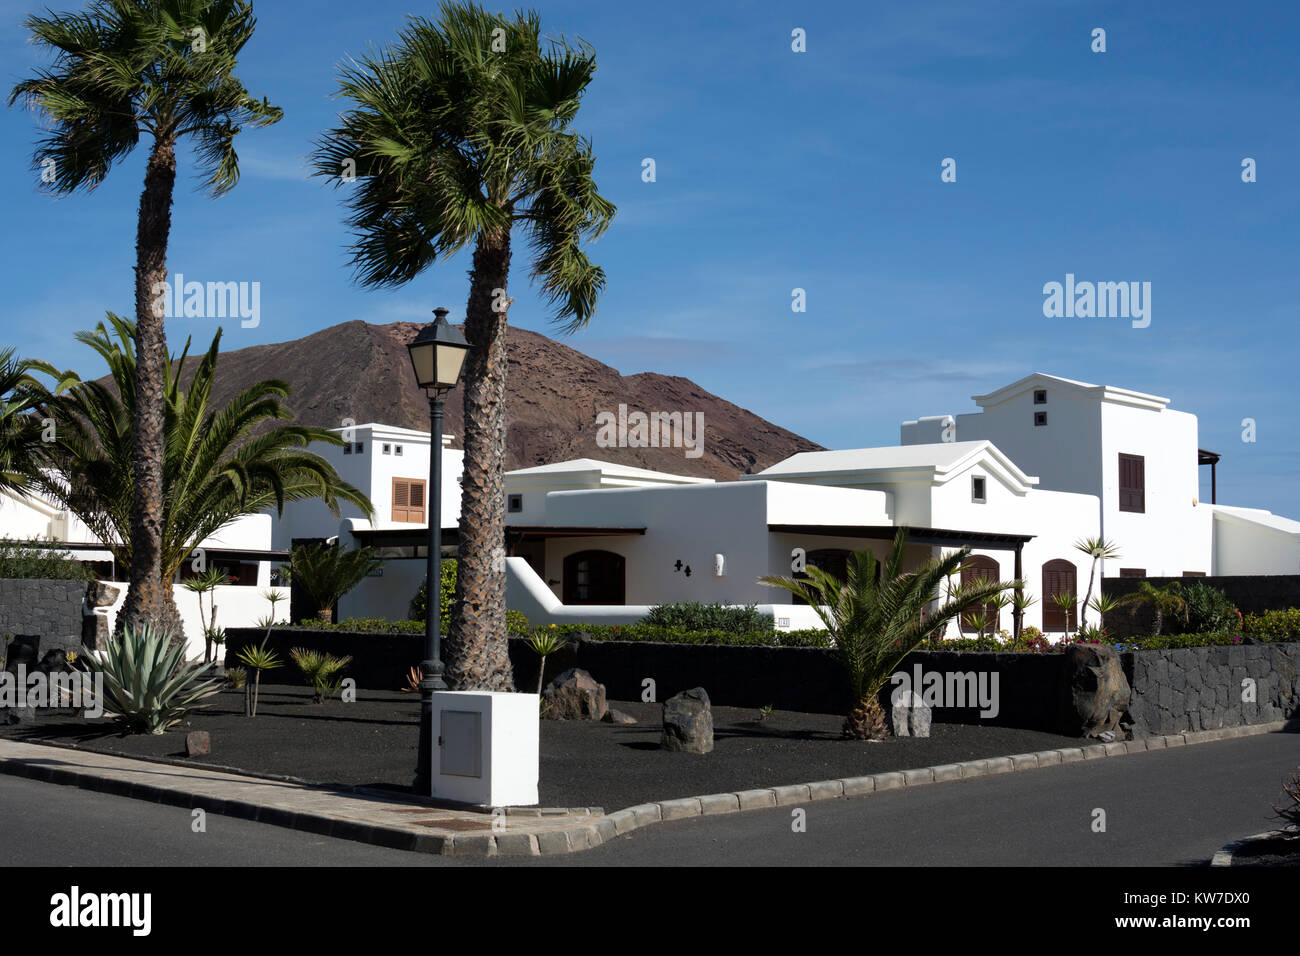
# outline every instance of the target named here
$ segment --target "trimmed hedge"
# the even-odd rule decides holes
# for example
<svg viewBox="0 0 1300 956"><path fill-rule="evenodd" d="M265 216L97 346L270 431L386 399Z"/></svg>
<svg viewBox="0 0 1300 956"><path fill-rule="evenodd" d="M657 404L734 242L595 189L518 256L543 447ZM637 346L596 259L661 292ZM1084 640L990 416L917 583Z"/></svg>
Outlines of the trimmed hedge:
<svg viewBox="0 0 1300 956"><path fill-rule="evenodd" d="M694 630L683 627L659 627L642 623L627 625L566 624L551 625L551 629L571 640L586 640L598 642L617 641L628 641L678 644L823 648L831 646L826 631L815 629L779 631L770 629L742 632L722 630Z"/></svg>
<svg viewBox="0 0 1300 956"><path fill-rule="evenodd" d="M740 634L774 630L774 619L758 611L755 605L741 606L729 606L716 603L707 605L696 602L682 602L655 606L640 623L653 627L704 632L725 632Z"/></svg>

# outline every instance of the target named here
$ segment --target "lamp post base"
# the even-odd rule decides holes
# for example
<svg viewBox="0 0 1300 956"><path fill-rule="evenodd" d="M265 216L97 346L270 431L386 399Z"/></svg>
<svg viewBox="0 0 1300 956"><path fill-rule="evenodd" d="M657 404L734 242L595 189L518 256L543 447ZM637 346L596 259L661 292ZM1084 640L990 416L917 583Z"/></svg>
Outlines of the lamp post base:
<svg viewBox="0 0 1300 956"><path fill-rule="evenodd" d="M432 749L435 736L433 729L432 696L434 692L448 689L443 679L443 666L441 661L433 662L427 661L422 664L423 677L419 686L421 701L420 724L416 770L412 786L414 792L421 796L431 796L433 791L432 768Z"/></svg>

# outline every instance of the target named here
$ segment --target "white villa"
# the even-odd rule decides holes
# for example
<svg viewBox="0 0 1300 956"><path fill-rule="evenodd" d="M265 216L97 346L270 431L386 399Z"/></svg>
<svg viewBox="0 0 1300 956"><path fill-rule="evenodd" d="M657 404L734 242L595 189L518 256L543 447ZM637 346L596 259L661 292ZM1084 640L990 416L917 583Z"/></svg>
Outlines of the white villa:
<svg viewBox="0 0 1300 956"><path fill-rule="evenodd" d="M797 454L758 473L722 483L581 458L507 473L506 602L534 622L632 623L655 604L682 601L759 605L782 629L819 626L810 607L788 603L787 593L758 584L761 574L790 574L796 556L832 571L856 548L885 553L900 525L908 527L911 558L918 564L945 550L969 546L974 556L964 575L1020 578L1035 600L1020 623L1052 633L1078 626L1077 607L1068 617L1049 599L1054 593L1086 591L1091 560L1073 547L1077 539L1105 535L1122 555L1099 566L1101 577L1300 573L1300 523L1262 511L1199 501L1199 468L1219 458L1199 448L1196 416L1169 408L1170 399L1037 373L974 400L980 411L903 422L898 446ZM284 559L295 541L336 539L342 548L373 546L388 563L340 601L339 616L402 618L424 575L429 434L378 424L348 428L344 446L315 449L375 503L373 522L348 505L340 522L316 501L290 504L283 518L258 516L212 545L220 558L255 567L245 583L265 586L271 561ZM40 502L0 499L0 537L43 535L76 544L79 555L95 543L74 541L67 516L44 515ZM442 435L444 547L454 554L463 456ZM223 626L240 626L266 614L266 604L219 597ZM245 602L259 609L243 622ZM1009 609L998 627L1013 629Z"/></svg>

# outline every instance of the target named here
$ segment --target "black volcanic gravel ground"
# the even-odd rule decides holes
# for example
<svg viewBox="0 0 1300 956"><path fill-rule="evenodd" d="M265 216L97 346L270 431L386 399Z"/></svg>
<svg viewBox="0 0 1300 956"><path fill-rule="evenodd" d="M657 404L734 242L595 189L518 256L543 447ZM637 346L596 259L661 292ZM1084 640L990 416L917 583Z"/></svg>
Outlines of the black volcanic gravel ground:
<svg viewBox="0 0 1300 956"><path fill-rule="evenodd" d="M610 702L641 721L637 725L552 721L541 722L540 799L543 806L600 806L609 811L649 801L839 778L1080 745L1080 740L1036 731L986 726L935 724L929 739L892 738L878 744L841 739L842 716L777 711L761 722L756 710L714 706L715 750L706 756L660 751L661 704ZM34 723L0 726L0 734L15 740L60 744L132 757L193 763L333 785L378 787L408 791L416 756L419 704L416 695L397 692L360 691L358 702L314 704L305 686L263 685L256 719L243 717L243 692L226 691L211 700L210 706L163 735L118 736L110 721L43 715ZM211 732L212 753L192 760L184 756L184 733L197 729Z"/></svg>

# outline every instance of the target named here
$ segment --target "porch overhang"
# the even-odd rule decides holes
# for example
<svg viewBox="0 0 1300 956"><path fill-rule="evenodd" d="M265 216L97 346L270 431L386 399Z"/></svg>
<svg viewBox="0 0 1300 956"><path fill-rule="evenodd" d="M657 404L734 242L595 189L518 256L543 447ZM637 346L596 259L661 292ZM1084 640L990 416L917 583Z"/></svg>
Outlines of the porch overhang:
<svg viewBox="0 0 1300 956"><path fill-rule="evenodd" d="M357 530L352 533L360 545L373 548L377 557L387 560L426 559L428 551L428 528L417 528ZM645 535L646 527L527 526L507 525L505 529L507 552L524 541L572 537L593 537ZM459 527L443 527L442 532L442 556L452 558L458 555Z"/></svg>
<svg viewBox="0 0 1300 956"><path fill-rule="evenodd" d="M948 547L970 547L988 550L1001 550L1019 552L1025 543L1033 539L1033 535L916 527L908 527L907 540L912 543ZM768 532L801 535L855 538L874 540L893 540L900 527L889 525L828 525L768 524Z"/></svg>

